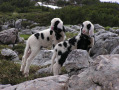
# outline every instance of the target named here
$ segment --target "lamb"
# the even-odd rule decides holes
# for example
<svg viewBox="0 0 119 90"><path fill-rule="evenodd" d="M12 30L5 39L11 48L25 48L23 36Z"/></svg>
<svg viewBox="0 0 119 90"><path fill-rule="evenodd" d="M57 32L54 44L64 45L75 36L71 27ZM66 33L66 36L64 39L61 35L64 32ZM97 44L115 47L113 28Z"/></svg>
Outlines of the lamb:
<svg viewBox="0 0 119 90"><path fill-rule="evenodd" d="M65 35L65 29L63 25L63 21L59 18L55 18L51 20L51 24L50 28L39 32L31 35L28 39L26 43L26 45L23 57L22 58L22 62L20 70L23 74L24 76L25 74L25 77L29 76L29 71L30 65L32 61L39 51L43 48L51 46L54 48L56 44L64 40L65 40L66 36Z"/></svg>
<svg viewBox="0 0 119 90"><path fill-rule="evenodd" d="M90 51L94 44L94 25L89 21L85 21L84 23L83 21L82 27L79 34L76 36L67 40L61 42L56 45L53 51L53 55L51 61L52 61L51 66L51 73L52 71L54 75L57 75L62 71L60 70L63 65L63 64L65 61L68 55L72 50L76 49L80 49L87 50L90 54ZM54 61L56 58L56 62Z"/></svg>

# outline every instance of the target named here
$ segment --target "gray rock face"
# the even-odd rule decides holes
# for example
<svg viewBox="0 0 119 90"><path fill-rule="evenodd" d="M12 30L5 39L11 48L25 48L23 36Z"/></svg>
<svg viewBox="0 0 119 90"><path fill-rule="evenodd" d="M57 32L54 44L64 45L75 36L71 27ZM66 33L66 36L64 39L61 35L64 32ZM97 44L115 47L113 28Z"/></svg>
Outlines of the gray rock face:
<svg viewBox="0 0 119 90"><path fill-rule="evenodd" d="M71 28L73 29L80 30L81 26L76 25L72 25Z"/></svg>
<svg viewBox="0 0 119 90"><path fill-rule="evenodd" d="M0 90L1 90L10 86L12 85L9 84L5 85L1 85L0 83Z"/></svg>
<svg viewBox="0 0 119 90"><path fill-rule="evenodd" d="M110 28L109 31L114 33L119 34L119 29L116 29L116 30L112 28Z"/></svg>
<svg viewBox="0 0 119 90"><path fill-rule="evenodd" d="M10 25L2 25L2 30L4 30L8 29L8 26Z"/></svg>
<svg viewBox="0 0 119 90"><path fill-rule="evenodd" d="M32 33L33 32L29 29L25 29L21 30L20 34L26 34L31 35Z"/></svg>
<svg viewBox="0 0 119 90"><path fill-rule="evenodd" d="M9 59L14 61L19 60L19 58L17 54L15 54L17 53L10 49L2 49L1 51L1 55L3 55L5 57L9 57Z"/></svg>
<svg viewBox="0 0 119 90"><path fill-rule="evenodd" d="M52 50L41 50L35 58L32 63L32 64L40 66L44 66L50 64L51 64L51 59L53 52Z"/></svg>
<svg viewBox="0 0 119 90"><path fill-rule="evenodd" d="M22 28L21 21L22 23L22 19L17 19L19 20L16 20L15 24L15 28L20 29Z"/></svg>
<svg viewBox="0 0 119 90"><path fill-rule="evenodd" d="M12 29L5 30L0 32L0 44L14 44L19 41L18 30L14 28L10 28Z"/></svg>
<svg viewBox="0 0 119 90"><path fill-rule="evenodd" d="M98 24L94 24L94 28L97 29L104 29L104 27Z"/></svg>
<svg viewBox="0 0 119 90"><path fill-rule="evenodd" d="M60 75L62 76L49 76L49 77L34 79L36 80L27 81L23 83L16 85L4 88L5 89L0 89L3 90L67 90L67 86L66 85L68 84L66 84L69 78L65 75Z"/></svg>
<svg viewBox="0 0 119 90"><path fill-rule="evenodd" d="M37 30L40 31L50 28L48 27L43 26L39 27L41 26L37 26L33 28L32 27L31 31Z"/></svg>
<svg viewBox="0 0 119 90"><path fill-rule="evenodd" d="M68 26L65 26L66 33L67 32L78 33L78 31L75 31L77 30Z"/></svg>
<svg viewBox="0 0 119 90"><path fill-rule="evenodd" d="M119 44L119 38L117 34L110 32L106 31L102 31L95 34L95 44L91 51L91 56L95 57L94 58L99 55L110 54Z"/></svg>
<svg viewBox="0 0 119 90"><path fill-rule="evenodd" d="M95 61L91 67L87 69L83 72L78 75L73 75L69 80L68 86L68 90L118 90L119 88L119 71L118 73L119 69L119 55L100 55L102 56L98 56L94 61Z"/></svg>
<svg viewBox="0 0 119 90"><path fill-rule="evenodd" d="M113 54L119 54L119 45L110 53Z"/></svg>
<svg viewBox="0 0 119 90"><path fill-rule="evenodd" d="M68 56L64 64L65 68L66 68L67 72L70 72L70 75L79 73L78 70L81 71L82 71L90 66L90 62L92 62L92 60L89 55L87 51L79 49L75 49L77 50L73 50Z"/></svg>
<svg viewBox="0 0 119 90"><path fill-rule="evenodd" d="M51 74L51 70L50 72L51 68L50 67L46 67L46 68L39 69L36 73L38 75L44 73L46 73Z"/></svg>

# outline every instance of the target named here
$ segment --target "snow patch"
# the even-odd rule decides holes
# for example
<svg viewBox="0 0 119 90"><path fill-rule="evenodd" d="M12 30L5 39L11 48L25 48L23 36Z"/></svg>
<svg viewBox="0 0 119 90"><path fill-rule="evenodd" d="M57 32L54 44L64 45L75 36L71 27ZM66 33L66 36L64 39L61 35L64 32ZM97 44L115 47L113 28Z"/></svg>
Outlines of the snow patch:
<svg viewBox="0 0 119 90"><path fill-rule="evenodd" d="M50 5L46 5L41 2L37 2L38 5L50 8L55 9L59 9L63 7L61 7ZM36 6L37 6L37 5L36 4Z"/></svg>

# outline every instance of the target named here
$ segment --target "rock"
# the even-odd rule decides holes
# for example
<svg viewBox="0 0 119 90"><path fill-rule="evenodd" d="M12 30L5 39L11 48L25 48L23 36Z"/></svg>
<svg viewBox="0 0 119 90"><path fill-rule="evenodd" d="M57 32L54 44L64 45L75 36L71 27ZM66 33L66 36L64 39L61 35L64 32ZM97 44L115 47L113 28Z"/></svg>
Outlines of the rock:
<svg viewBox="0 0 119 90"><path fill-rule="evenodd" d="M68 26L65 26L66 33L67 32L77 33L79 32L74 29Z"/></svg>
<svg viewBox="0 0 119 90"><path fill-rule="evenodd" d="M110 28L109 31L114 33L119 34L119 29L116 29L116 30L112 28Z"/></svg>
<svg viewBox="0 0 119 90"><path fill-rule="evenodd" d="M76 25L72 25L71 28L73 29L80 30L81 28L81 26Z"/></svg>
<svg viewBox="0 0 119 90"><path fill-rule="evenodd" d="M46 68L39 69L36 73L36 74L40 74L45 73L51 74L50 68L51 69L50 67L46 67Z"/></svg>
<svg viewBox="0 0 119 90"><path fill-rule="evenodd" d="M49 28L49 26L47 27L43 26L39 27L41 26L37 26L31 29L32 33L34 30L41 31Z"/></svg>
<svg viewBox="0 0 119 90"><path fill-rule="evenodd" d="M33 34L36 33L40 32L38 31L40 30L31 30Z"/></svg>
<svg viewBox="0 0 119 90"><path fill-rule="evenodd" d="M119 54L119 45L110 53L113 54Z"/></svg>
<svg viewBox="0 0 119 90"><path fill-rule="evenodd" d="M119 69L119 54L117 55L101 55L97 57L94 61L95 61L94 64L94 65L87 69L83 72L77 75L73 75L69 80L68 85L68 90L118 90L119 88L119 71L118 73Z"/></svg>
<svg viewBox="0 0 119 90"><path fill-rule="evenodd" d="M23 83L8 87L7 87L3 89L0 90L67 90L67 82L69 78L70 77L68 77L65 75L60 75L62 76L58 75L56 76L51 76L43 78L39 78L34 80L23 82Z"/></svg>
<svg viewBox="0 0 119 90"><path fill-rule="evenodd" d="M5 30L0 32L0 44L14 44L18 42L19 42L18 30L14 28L10 28L12 29Z"/></svg>
<svg viewBox="0 0 119 90"><path fill-rule="evenodd" d="M35 58L32 63L33 65L44 66L51 64L51 59L53 52L52 50L41 50Z"/></svg>
<svg viewBox="0 0 119 90"><path fill-rule="evenodd" d="M22 21L22 19L18 19L17 21L16 19L15 25L15 29L16 27L19 31L22 27L21 23Z"/></svg>
<svg viewBox="0 0 119 90"><path fill-rule="evenodd" d="M98 24L94 24L94 28L97 29L106 29L104 27Z"/></svg>
<svg viewBox="0 0 119 90"><path fill-rule="evenodd" d="M81 71L82 71L90 66L90 62L92 62L92 60L89 55L87 51L86 50L76 49L77 50L73 50L68 56L64 64L66 71L70 73L70 75L79 73L78 70Z"/></svg>
<svg viewBox="0 0 119 90"><path fill-rule="evenodd" d="M99 32L95 34L95 44L91 51L91 56L93 56L93 58L94 58L99 55L110 54L119 44L119 38L117 34L107 31L103 31L102 33Z"/></svg>
<svg viewBox="0 0 119 90"><path fill-rule="evenodd" d="M8 84L6 85L0 85L0 90L1 90L10 86L12 85Z"/></svg>
<svg viewBox="0 0 119 90"><path fill-rule="evenodd" d="M33 32L29 29L25 29L21 30L20 34L26 34L31 35L32 33Z"/></svg>
<svg viewBox="0 0 119 90"><path fill-rule="evenodd" d="M15 54L17 53L12 50L7 48L6 49L2 49L1 52L1 56L2 54L5 58L6 57L11 60L15 61L19 60L19 58L17 54Z"/></svg>
<svg viewBox="0 0 119 90"><path fill-rule="evenodd" d="M9 25L2 25L2 30L5 30L9 28Z"/></svg>
<svg viewBox="0 0 119 90"><path fill-rule="evenodd" d="M23 37L19 37L19 42L21 43L25 43L25 41Z"/></svg>

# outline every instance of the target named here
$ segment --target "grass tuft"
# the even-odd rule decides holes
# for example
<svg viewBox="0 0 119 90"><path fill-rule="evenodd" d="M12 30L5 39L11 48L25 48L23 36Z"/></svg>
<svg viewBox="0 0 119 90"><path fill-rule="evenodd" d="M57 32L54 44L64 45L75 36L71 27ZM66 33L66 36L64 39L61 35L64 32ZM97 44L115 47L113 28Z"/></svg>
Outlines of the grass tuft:
<svg viewBox="0 0 119 90"><path fill-rule="evenodd" d="M22 37L26 40L28 39L30 35L22 34L19 36Z"/></svg>
<svg viewBox="0 0 119 90"><path fill-rule="evenodd" d="M35 72L41 68L37 66L31 66L30 70L29 77L24 77L20 71L20 64L17 64L11 61L1 60L0 61L0 84L9 84L13 85L18 84L25 81L32 80L37 78L49 76L51 74L43 73L39 75L36 75Z"/></svg>

